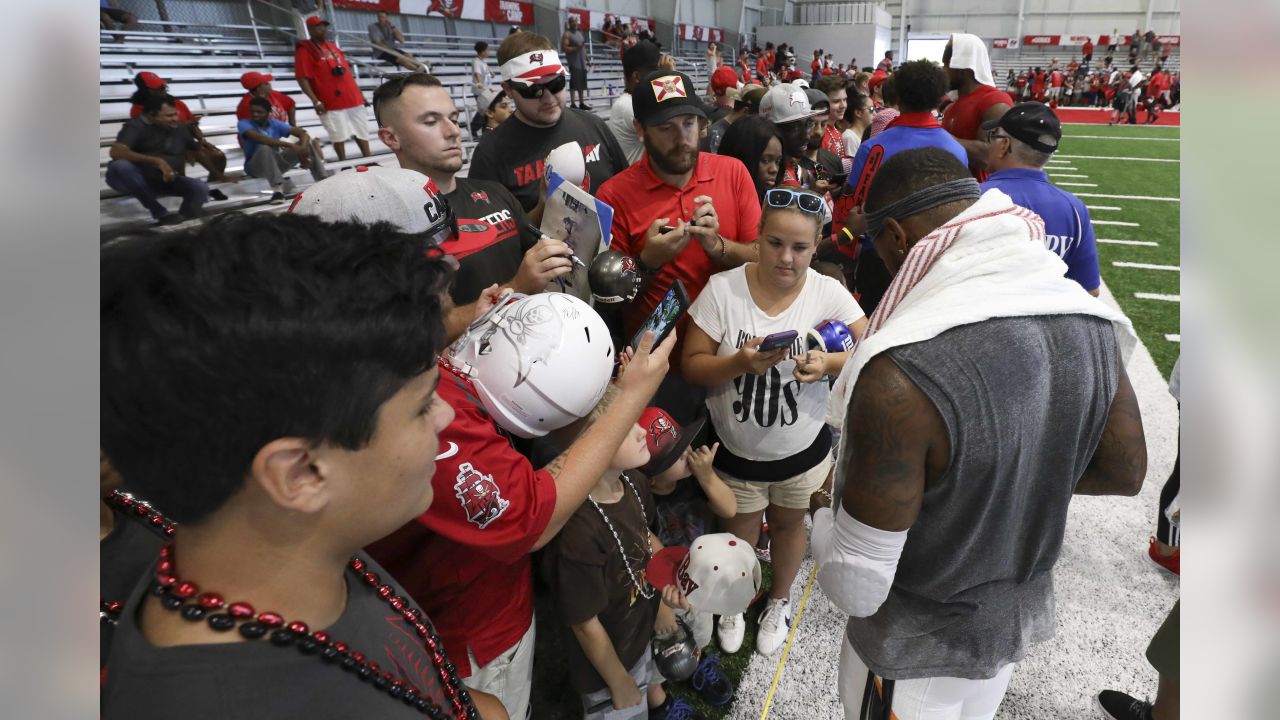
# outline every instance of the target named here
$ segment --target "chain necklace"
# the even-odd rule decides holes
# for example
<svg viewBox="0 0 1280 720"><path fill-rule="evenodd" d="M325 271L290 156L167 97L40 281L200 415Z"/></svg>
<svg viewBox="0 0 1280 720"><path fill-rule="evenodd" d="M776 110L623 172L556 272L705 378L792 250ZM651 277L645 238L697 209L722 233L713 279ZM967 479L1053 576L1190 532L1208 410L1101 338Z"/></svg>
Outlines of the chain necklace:
<svg viewBox="0 0 1280 720"><path fill-rule="evenodd" d="M647 583L641 583L636 576L627 557L624 544L610 519L595 499L588 495L588 499L600 515L614 538L631 581L638 594L645 599L651 599L654 595L654 590L651 586L646 590ZM651 555L650 534L647 518L642 499L635 487L624 472L620 477L631 490L634 495L641 514L645 531L645 562L647 563Z"/></svg>

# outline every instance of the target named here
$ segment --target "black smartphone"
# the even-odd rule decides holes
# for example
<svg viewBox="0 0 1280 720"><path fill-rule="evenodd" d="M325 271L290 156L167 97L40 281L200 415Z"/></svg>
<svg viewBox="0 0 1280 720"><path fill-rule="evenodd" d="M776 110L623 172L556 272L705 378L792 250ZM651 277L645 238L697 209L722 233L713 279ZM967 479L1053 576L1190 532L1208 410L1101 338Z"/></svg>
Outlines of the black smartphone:
<svg viewBox="0 0 1280 720"><path fill-rule="evenodd" d="M765 337L761 344L757 349L760 352L766 352L788 347L794 342L799 335L798 331L792 330L788 330L771 334Z"/></svg>
<svg viewBox="0 0 1280 720"><path fill-rule="evenodd" d="M655 334L655 347L663 341L675 327L679 319L687 310L691 303L687 290L681 280L677 279L629 343L633 351L637 349L645 332L652 330Z"/></svg>

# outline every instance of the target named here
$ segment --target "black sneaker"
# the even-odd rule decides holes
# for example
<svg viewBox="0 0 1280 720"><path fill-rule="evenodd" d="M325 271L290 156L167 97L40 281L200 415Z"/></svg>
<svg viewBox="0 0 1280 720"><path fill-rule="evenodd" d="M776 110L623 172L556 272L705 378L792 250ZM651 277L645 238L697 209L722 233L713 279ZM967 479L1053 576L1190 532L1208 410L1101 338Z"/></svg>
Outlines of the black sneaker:
<svg viewBox="0 0 1280 720"><path fill-rule="evenodd" d="M175 213L170 213L156 219L155 224L158 226L169 226L179 224L184 222L184 218L179 214Z"/></svg>
<svg viewBox="0 0 1280 720"><path fill-rule="evenodd" d="M1102 718L1113 720L1152 720L1152 704L1143 700L1139 700L1125 693L1112 690L1105 690L1096 695L1096 703Z"/></svg>
<svg viewBox="0 0 1280 720"><path fill-rule="evenodd" d="M274 191L269 200L269 204L277 205L285 202L285 196L283 192L279 191Z"/></svg>
<svg viewBox="0 0 1280 720"><path fill-rule="evenodd" d="M710 653L705 653L691 679L691 685L704 701L711 705L716 706L726 705L734 700L734 687L730 679L720 670L719 657Z"/></svg>
<svg viewBox="0 0 1280 720"><path fill-rule="evenodd" d="M219 189L214 188L210 189L209 196L212 200L220 201L224 201L228 199L228 196Z"/></svg>

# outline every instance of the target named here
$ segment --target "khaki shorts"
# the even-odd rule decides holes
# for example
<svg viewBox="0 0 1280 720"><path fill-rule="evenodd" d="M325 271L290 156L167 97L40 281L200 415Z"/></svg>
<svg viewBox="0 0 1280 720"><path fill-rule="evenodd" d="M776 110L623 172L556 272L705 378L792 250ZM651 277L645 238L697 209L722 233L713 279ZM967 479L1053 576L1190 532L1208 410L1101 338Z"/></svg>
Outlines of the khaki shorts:
<svg viewBox="0 0 1280 720"><path fill-rule="evenodd" d="M742 514L762 511L771 505L792 509L808 509L810 505L810 498L824 483L832 464L829 455L823 462L802 474L783 480L772 482L745 481L736 479L721 473L721 477L733 492L737 501L737 513Z"/></svg>
<svg viewBox="0 0 1280 720"><path fill-rule="evenodd" d="M363 104L354 107L341 110L330 110L319 116L321 123L328 133L330 142L335 143L344 142L353 138L366 141L371 140L367 109Z"/></svg>

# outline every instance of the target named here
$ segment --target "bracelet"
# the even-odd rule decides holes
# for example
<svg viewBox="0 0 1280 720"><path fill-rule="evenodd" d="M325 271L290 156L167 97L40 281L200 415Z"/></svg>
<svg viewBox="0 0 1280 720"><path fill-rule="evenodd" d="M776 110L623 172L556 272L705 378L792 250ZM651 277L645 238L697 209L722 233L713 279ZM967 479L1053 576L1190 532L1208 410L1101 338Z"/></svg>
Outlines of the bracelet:
<svg viewBox="0 0 1280 720"><path fill-rule="evenodd" d="M834 500L831 494L824 488L820 488L812 494L817 494L821 495L826 498L828 508L829 507L834 507Z"/></svg>
<svg viewBox="0 0 1280 720"><path fill-rule="evenodd" d="M720 258L723 262L727 255L727 248L725 240L723 236L718 234L718 238L720 242Z"/></svg>
<svg viewBox="0 0 1280 720"><path fill-rule="evenodd" d="M634 258L637 268L641 274L649 276L655 275L659 269L648 266L641 258L640 253L637 253Z"/></svg>

